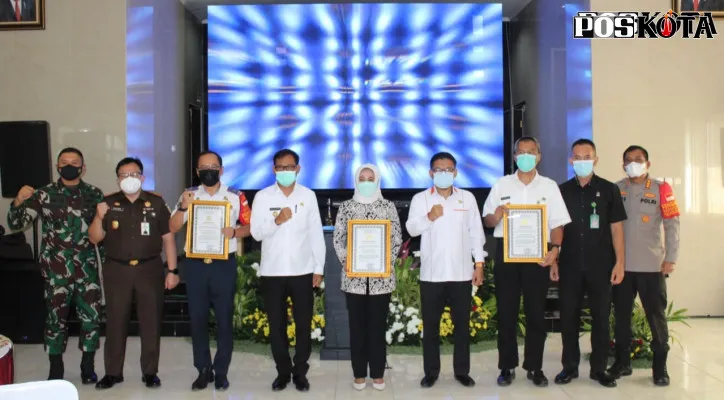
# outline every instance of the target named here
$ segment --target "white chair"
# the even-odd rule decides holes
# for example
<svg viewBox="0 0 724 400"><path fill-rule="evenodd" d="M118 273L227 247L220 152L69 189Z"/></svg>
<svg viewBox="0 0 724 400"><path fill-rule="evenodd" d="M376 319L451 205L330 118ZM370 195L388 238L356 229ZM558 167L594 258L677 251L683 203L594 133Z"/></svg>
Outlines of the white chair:
<svg viewBox="0 0 724 400"><path fill-rule="evenodd" d="M60 380L54 380L52 381L42 381L0 386L0 399L5 400L79 400L78 392L74 385L68 381Z"/></svg>

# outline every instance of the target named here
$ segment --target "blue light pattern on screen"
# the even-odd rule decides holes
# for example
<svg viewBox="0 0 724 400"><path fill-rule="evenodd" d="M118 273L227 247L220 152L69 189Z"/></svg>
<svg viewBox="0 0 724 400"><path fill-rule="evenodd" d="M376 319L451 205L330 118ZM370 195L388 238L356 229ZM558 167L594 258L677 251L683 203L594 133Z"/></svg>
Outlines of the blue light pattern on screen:
<svg viewBox="0 0 724 400"><path fill-rule="evenodd" d="M490 187L503 172L503 99L502 6L498 4L321 4L317 5L270 5L208 6L209 149L219 152L225 160L224 183L238 188L257 189L273 183L272 158L275 151L288 147L300 153L302 169L299 182L315 189L353 188L353 173L361 163L373 162L381 169L383 188L429 188L429 161L434 152L449 151L459 159L457 185L464 187Z"/></svg>
<svg viewBox="0 0 724 400"><path fill-rule="evenodd" d="M573 39L573 17L582 11L587 11L587 7L579 4L565 4L566 18L566 68L567 122L567 144L569 149L576 140L581 138L592 139L592 97L591 74L591 50L590 39ZM574 172L572 166L568 164L568 176L573 176Z"/></svg>
<svg viewBox="0 0 724 400"><path fill-rule="evenodd" d="M126 72L127 98L127 155L140 158L144 165L144 189L151 190L155 189L154 142L154 66L153 33L154 8L150 6L143 7L132 7L127 10L127 31L126 40L127 68Z"/></svg>

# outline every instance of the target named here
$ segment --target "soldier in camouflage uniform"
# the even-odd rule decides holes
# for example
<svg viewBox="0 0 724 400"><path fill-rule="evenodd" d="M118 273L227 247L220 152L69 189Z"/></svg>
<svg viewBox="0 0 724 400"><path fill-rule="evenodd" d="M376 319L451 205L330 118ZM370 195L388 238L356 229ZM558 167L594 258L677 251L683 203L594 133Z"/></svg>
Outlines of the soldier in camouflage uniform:
<svg viewBox="0 0 724 400"><path fill-rule="evenodd" d="M28 186L21 188L8 213L8 223L11 229L20 230L30 225L36 217L42 220L42 237L40 261L42 275L45 280L45 298L47 309L45 335L45 348L49 355L50 363L49 379L63 379L64 371L62 356L67 344L67 320L71 304L75 304L77 313L81 321L81 334L79 338L79 347L83 352L81 367L81 377L84 385L98 381L94 369L94 356L99 344L99 318L101 310L101 295L95 247L89 241L87 230L94 217L97 204L103 200L103 193L97 188L80 180L85 171L82 153L76 148L66 148L60 152L57 162L57 169L61 177L58 181L36 190Z"/></svg>

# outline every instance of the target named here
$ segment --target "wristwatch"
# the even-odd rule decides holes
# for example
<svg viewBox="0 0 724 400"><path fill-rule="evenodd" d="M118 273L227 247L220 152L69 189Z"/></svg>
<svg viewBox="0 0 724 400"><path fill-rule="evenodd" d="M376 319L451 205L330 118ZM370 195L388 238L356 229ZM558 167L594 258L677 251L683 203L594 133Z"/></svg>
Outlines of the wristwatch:
<svg viewBox="0 0 724 400"><path fill-rule="evenodd" d="M548 247L549 251L553 250L555 248L559 250L560 252L561 246L558 244L549 244Z"/></svg>
<svg viewBox="0 0 724 400"><path fill-rule="evenodd" d="M168 272L175 275L179 275L179 271L178 268L176 268L172 270L167 268Z"/></svg>
<svg viewBox="0 0 724 400"><path fill-rule="evenodd" d="M178 210L178 211L185 212L189 209L187 208L183 208L179 207Z"/></svg>
<svg viewBox="0 0 724 400"><path fill-rule="evenodd" d="M479 267L481 270L484 266L484 262L476 262L475 264L475 268L478 269Z"/></svg>

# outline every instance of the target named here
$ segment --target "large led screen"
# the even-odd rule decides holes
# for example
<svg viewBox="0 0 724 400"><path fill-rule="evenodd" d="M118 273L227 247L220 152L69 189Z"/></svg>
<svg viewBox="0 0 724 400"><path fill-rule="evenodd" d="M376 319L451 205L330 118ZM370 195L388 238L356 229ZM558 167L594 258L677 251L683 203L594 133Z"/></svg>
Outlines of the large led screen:
<svg viewBox="0 0 724 400"><path fill-rule="evenodd" d="M274 182L271 159L276 150L289 147L301 155L300 183L315 189L353 188L353 172L362 163L375 163L381 170L383 188L429 188L429 159L438 151L448 151L458 158L458 187L490 187L503 173L503 97L502 4L353 4L208 6L209 148L222 154L225 168L224 183L243 189L259 189Z"/></svg>

